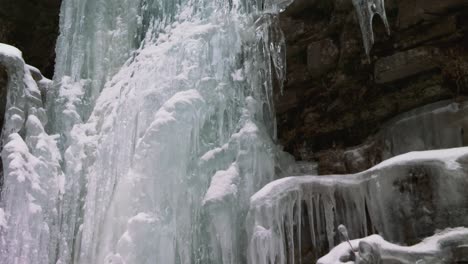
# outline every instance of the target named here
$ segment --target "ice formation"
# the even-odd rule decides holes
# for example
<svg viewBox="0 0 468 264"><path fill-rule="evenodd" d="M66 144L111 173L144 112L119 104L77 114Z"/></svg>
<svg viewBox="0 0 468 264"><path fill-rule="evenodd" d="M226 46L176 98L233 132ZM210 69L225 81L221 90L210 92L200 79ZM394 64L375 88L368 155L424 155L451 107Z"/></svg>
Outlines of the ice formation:
<svg viewBox="0 0 468 264"><path fill-rule="evenodd" d="M427 235L424 231L466 222L467 214L449 218L468 201L464 193L468 185L466 177L468 148L422 153L413 153L390 160L368 171L352 176L278 178L289 174L290 158L276 144L273 87L281 89L285 74L285 43L276 15L290 0L64 0L62 5L56 69L53 81L43 78L38 70L26 64L17 49L0 43L0 63L7 68L9 79L5 123L2 133L4 181L0 196L0 263L74 264L105 263L129 264L152 263L177 264L293 263L304 245L306 231L317 256L337 244L336 223L341 222L350 227L349 237L362 237L378 231L391 241L406 241ZM373 41L372 28L369 22L376 13L386 20L383 1L354 1L359 14L367 53ZM302 164L294 167L299 172L314 171L315 167ZM404 226L404 217L415 217L418 226ZM424 192L432 195L418 197L417 204L411 198Z"/></svg>
<svg viewBox="0 0 468 264"><path fill-rule="evenodd" d="M440 149L460 147L465 146L468 142L468 136L464 131L468 129L468 119L465 118L468 114L468 101L458 102L448 100L427 105L413 110L398 116L383 126L382 130L377 136L383 139L384 143L383 159L387 159L391 157L412 151L419 150ZM427 131L436 131L433 133L427 133Z"/></svg>
<svg viewBox="0 0 468 264"><path fill-rule="evenodd" d="M312 253L315 259L323 255L339 242L336 226L342 223L349 227L349 238L356 238L378 233L390 241L397 242L415 241L430 235L428 232L450 226L454 227L466 225L468 216L464 210L468 201L466 194L468 183L467 173L468 167L468 147L451 149L408 153L388 160L367 171L353 175L287 177L268 184L251 197L249 214L247 224L251 235L249 239L249 263L293 263L301 258L303 246L307 244L307 251Z"/></svg>
<svg viewBox="0 0 468 264"><path fill-rule="evenodd" d="M25 263L84 263L241 263L245 260L246 242L245 218L250 195L282 173L277 158L284 155L274 141L276 136L273 97L274 80L280 89L285 75L285 43L275 15L286 1L150 0L64 0L61 8L60 35L57 44L57 63L53 83L33 80L31 73L38 75L37 71L25 65L18 50L0 45L0 63L9 66L8 103L2 157L5 170L5 182L0 200L0 257L2 264Z"/></svg>
<svg viewBox="0 0 468 264"><path fill-rule="evenodd" d="M468 228L453 228L447 229L425 239L421 243L408 247L390 243L386 241L379 235L374 235L360 239L353 240L349 243L342 243L331 250L327 255L319 259L317 264L335 264L346 263L350 264L355 263L371 264L378 263L420 263L429 264L460 263L456 261L466 261L468 256L462 255L468 246ZM350 246L354 248L355 258L350 251ZM458 257L464 258L457 260Z"/></svg>
<svg viewBox="0 0 468 264"><path fill-rule="evenodd" d="M1 153L4 171L4 180L0 203L0 258L3 263L49 263L57 245L58 230L59 214L57 204L62 193L64 179L60 167L61 157L56 144L57 136L45 133L44 126L47 122L47 116L43 103L41 93L49 88L51 82L39 75L36 69L25 64L20 51L13 47L0 43L0 63L6 66L9 78L5 122L2 134L3 149Z"/></svg>
<svg viewBox="0 0 468 264"><path fill-rule="evenodd" d="M363 39L363 42L366 53L368 57L374 43L373 23L373 19L375 15L379 15L381 18L384 24L388 34L390 34L390 28L386 14L385 5L385 0L352 0L354 6L356 10L360 26Z"/></svg>

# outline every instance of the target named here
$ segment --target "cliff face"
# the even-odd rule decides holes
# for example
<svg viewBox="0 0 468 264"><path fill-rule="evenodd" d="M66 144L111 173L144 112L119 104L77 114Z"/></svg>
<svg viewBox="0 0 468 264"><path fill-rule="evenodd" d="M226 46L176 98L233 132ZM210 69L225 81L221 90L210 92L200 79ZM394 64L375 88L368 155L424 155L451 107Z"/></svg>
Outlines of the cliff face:
<svg viewBox="0 0 468 264"><path fill-rule="evenodd" d="M356 12L350 0L297 0L279 17L286 37L288 70L284 93L276 96L279 138L285 149L301 160L318 160L320 174L356 172L368 168L385 158L382 148L386 147L380 136L391 118L421 106L447 99L455 103L464 99L468 92L468 4L463 0L440 1L436 0L386 0L386 8L392 35L387 35L380 17L375 17L373 22L376 42L370 54L370 62L366 57ZM359 158L365 160L357 164L349 164L349 152L358 149ZM425 148L437 148L433 143ZM453 146L464 145L468 142L461 142ZM456 128L465 127L465 122ZM433 130L428 134L438 134ZM421 125L420 130L428 128ZM452 147L443 145L439 147Z"/></svg>
<svg viewBox="0 0 468 264"><path fill-rule="evenodd" d="M36 67L47 77L52 77L54 68L55 58L55 44L58 34L59 13L61 0L41 0L37 1L23 0L18 0L14 1L8 0L0 0L0 43L5 43L15 46L21 50L26 61L30 64Z"/></svg>

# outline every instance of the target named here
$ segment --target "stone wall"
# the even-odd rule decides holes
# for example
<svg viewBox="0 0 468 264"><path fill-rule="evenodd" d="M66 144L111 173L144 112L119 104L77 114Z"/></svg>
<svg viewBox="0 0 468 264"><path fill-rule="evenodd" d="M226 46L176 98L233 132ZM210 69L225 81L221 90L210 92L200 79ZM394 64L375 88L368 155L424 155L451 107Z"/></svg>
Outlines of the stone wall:
<svg viewBox="0 0 468 264"><path fill-rule="evenodd" d="M391 29L391 36L387 35L380 17L375 17L373 22L376 42L370 54L370 62L366 56L356 12L350 0L297 0L279 16L287 43L287 80L283 94L277 93L276 100L279 140L298 160L318 160L320 174L354 172L344 166L330 166L330 164L342 162L342 153L348 148L364 144L367 139L378 132L386 122L397 115L421 106L447 99L462 100L468 93L468 2L464 0L386 0L386 9Z"/></svg>
<svg viewBox="0 0 468 264"><path fill-rule="evenodd" d="M55 43L58 36L58 29L59 15L61 0L38 0L34 1L28 0L0 0L0 43L4 43L12 45L18 48L23 52L23 56L28 63L38 68L46 77L51 78L53 74L55 61Z"/></svg>

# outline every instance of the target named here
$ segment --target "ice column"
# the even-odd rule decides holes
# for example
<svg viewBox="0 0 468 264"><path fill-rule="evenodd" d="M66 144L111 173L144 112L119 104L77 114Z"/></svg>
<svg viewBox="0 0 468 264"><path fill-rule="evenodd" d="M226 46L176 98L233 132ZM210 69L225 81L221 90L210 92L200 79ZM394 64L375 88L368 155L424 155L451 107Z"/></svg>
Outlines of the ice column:
<svg viewBox="0 0 468 264"><path fill-rule="evenodd" d="M352 0L352 1L357 13L362 35L363 39L363 42L366 53L368 57L374 43L374 36L372 22L375 15L379 15L381 18L386 28L388 34L390 34L390 27L387 18L385 8L384 0Z"/></svg>

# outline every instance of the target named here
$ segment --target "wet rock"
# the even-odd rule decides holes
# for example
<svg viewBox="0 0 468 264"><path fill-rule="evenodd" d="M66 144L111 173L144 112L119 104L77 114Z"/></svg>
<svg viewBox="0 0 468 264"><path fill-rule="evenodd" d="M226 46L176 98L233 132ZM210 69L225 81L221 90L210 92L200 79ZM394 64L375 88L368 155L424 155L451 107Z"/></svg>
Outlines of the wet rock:
<svg viewBox="0 0 468 264"><path fill-rule="evenodd" d="M366 170L382 161L398 155L413 151L417 151L459 147L468 145L468 101L462 102L446 101L442 101L413 110L398 116L384 125L380 131L374 136L368 139L362 144L356 147L348 148L323 150L316 154L319 165L319 174L335 174L354 173ZM430 133L427 131L435 131Z"/></svg>
<svg viewBox="0 0 468 264"><path fill-rule="evenodd" d="M398 43L396 45L398 48L405 49L419 45L427 42L432 40L436 40L444 37L456 35L457 31L457 16L450 16L445 18L440 19L428 25L423 25L407 30L402 34L399 37Z"/></svg>
<svg viewBox="0 0 468 264"><path fill-rule="evenodd" d="M418 48L410 50L396 53L390 56L379 59L375 64L375 82L381 84L400 80L404 78L431 70L437 67L437 65L434 61L434 57L438 50L423 48Z"/></svg>
<svg viewBox="0 0 468 264"><path fill-rule="evenodd" d="M467 0L448 0L444 1L436 0L414 0L410 1L399 1L399 10L398 23L400 28L406 28L415 25L424 21L428 21L440 19L441 16L449 12L464 7L468 6Z"/></svg>
<svg viewBox="0 0 468 264"><path fill-rule="evenodd" d="M460 245L453 250L453 258L456 264L457 263L463 264L464 263L468 263L468 245Z"/></svg>
<svg viewBox="0 0 468 264"><path fill-rule="evenodd" d="M307 67L312 77L317 77L321 75L334 68L336 64L339 52L338 48L335 45L331 39L326 39L320 41L309 44L307 48Z"/></svg>

